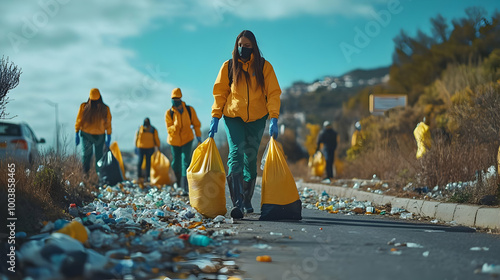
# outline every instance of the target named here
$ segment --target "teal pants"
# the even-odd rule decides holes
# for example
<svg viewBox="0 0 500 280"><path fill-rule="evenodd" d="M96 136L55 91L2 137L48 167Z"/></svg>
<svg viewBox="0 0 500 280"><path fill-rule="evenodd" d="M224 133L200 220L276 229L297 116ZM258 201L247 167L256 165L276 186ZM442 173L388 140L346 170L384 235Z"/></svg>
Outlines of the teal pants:
<svg viewBox="0 0 500 280"><path fill-rule="evenodd" d="M97 135L89 134L82 131L80 133L82 140L83 164L83 168L85 173L89 172L91 164L92 156L95 152L95 167L97 173L97 161L101 159L103 155L103 149L105 141L105 134Z"/></svg>
<svg viewBox="0 0 500 280"><path fill-rule="evenodd" d="M177 176L186 176L186 171L190 164L191 160L192 142L194 141L191 141L182 146L171 146L172 158L172 163L171 165L175 175L176 175L178 181L181 179Z"/></svg>
<svg viewBox="0 0 500 280"><path fill-rule="evenodd" d="M244 181L248 182L257 177L257 155L265 127L268 116L267 115L262 118L253 122L246 123L240 118L231 118L224 116L224 118L229 147L228 164L228 175L235 173L243 173Z"/></svg>

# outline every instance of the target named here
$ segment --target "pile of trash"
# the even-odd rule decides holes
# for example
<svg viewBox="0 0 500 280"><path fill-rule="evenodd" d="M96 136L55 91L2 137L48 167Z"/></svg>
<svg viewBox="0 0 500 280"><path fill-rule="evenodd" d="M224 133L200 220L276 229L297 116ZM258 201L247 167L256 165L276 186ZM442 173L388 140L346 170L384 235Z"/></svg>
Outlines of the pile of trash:
<svg viewBox="0 0 500 280"><path fill-rule="evenodd" d="M71 204L67 212L75 218L71 221L62 219L46 222L40 234L28 237L18 236L16 243L17 265L16 276L23 279L66 279L71 278L100 279L238 279L241 274L234 260L239 254L224 237L237 234L233 226L233 219L220 216L211 219L205 218L189 205L187 198L179 195L182 191L169 186L162 188L151 186L142 187L127 181L116 185L102 187L94 194L96 198L93 202L81 207Z"/></svg>
<svg viewBox="0 0 500 280"><path fill-rule="evenodd" d="M414 219L413 214L405 209L387 206L374 206L371 201L359 201L354 198L344 198L336 196L331 197L325 190L320 194L312 189L305 187L300 193L301 198L303 205L306 209L317 209L334 214L341 213L339 214L353 215L357 214L372 215L397 215L402 219Z"/></svg>

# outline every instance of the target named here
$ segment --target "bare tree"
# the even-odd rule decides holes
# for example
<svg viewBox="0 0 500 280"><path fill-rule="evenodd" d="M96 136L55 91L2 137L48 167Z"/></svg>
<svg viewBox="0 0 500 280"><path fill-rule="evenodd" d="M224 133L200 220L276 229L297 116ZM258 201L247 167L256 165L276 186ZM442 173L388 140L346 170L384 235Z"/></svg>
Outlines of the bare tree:
<svg viewBox="0 0 500 280"><path fill-rule="evenodd" d="M9 101L7 96L8 92L16 87L19 83L19 78L22 72L20 68L12 62L9 64L8 58L6 59L2 56L0 63L0 119L6 118L8 114L5 110L6 106Z"/></svg>

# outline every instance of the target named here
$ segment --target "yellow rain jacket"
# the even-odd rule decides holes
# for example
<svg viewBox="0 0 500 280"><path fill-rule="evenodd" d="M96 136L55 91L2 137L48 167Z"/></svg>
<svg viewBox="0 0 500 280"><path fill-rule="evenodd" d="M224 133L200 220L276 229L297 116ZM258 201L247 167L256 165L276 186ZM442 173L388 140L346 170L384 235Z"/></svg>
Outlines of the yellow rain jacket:
<svg viewBox="0 0 500 280"><path fill-rule="evenodd" d="M420 122L416 127L414 131L414 136L417 143L417 148L418 146L416 157L417 159L423 156L427 151L427 150L431 148L431 136L429 128L430 127L423 122Z"/></svg>
<svg viewBox="0 0 500 280"><path fill-rule="evenodd" d="M269 113L269 118L279 118L281 89L272 66L266 59L263 69L265 88L263 92L258 86L252 65L253 61L253 53L247 62L238 61L243 64L242 69L250 74L250 80L247 81L243 72L237 83L233 82L229 87L228 66L228 61L224 62L215 81L213 92L214 98L214 103L212 107L212 117L220 118L224 115L232 118L239 117L246 122L253 122L263 117Z"/></svg>
<svg viewBox="0 0 500 280"><path fill-rule="evenodd" d="M362 132L358 130L355 130L352 136L351 141L351 147L355 147L357 149L361 149L363 145L365 138Z"/></svg>
<svg viewBox="0 0 500 280"><path fill-rule="evenodd" d="M76 121L75 126L75 131L77 132L81 130L86 133L94 135L100 135L105 133L110 134L112 133L111 123L112 117L108 106L104 105L107 109L107 118L103 119L96 123L87 123L82 121L83 114L84 108L87 103L86 102L81 104L79 110Z"/></svg>
<svg viewBox="0 0 500 280"><path fill-rule="evenodd" d="M201 137L201 129L200 131L201 124L199 120L193 107L190 106L191 117L186 106L185 102L182 102L183 110L182 115L174 106L168 109L165 114L166 123L168 135L167 141L169 145L176 146L182 146L194 139L194 135L192 129L194 128L197 137ZM173 110L173 114L169 111Z"/></svg>
<svg viewBox="0 0 500 280"><path fill-rule="evenodd" d="M160 147L160 142L157 129L156 129L152 126L151 125L148 129L142 125L141 125L139 129L136 134L135 141L135 143L136 147L141 148L147 149L156 147Z"/></svg>

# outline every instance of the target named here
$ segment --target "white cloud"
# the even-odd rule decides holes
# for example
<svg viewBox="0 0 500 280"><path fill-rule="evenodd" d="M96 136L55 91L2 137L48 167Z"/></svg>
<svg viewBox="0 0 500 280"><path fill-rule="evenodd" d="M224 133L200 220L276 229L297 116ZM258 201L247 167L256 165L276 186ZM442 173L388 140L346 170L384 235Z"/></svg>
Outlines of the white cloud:
<svg viewBox="0 0 500 280"><path fill-rule="evenodd" d="M113 116L113 139L119 141L120 146L128 149L132 148L134 133L144 117L149 116L162 134L162 142L166 139L163 114L170 105L169 91L174 87L169 83L168 72L173 69L162 69L156 64L147 69L135 69L129 61L134 58L135 52L120 45L121 40L135 36L160 24L180 22L185 31L195 31L199 25L216 25L229 15L247 19L259 19L270 20L292 17L299 14L316 15L332 14L366 16L371 8L367 1L352 1L347 6L343 0L277 0L273 1L261 0L248 1L238 0L172 0L168 1L152 0L111 0L105 1L41 0L37 1L5 1L2 5L0 20L1 32L0 51L23 69L20 85L9 93L11 100L7 107L7 112L17 120L30 123L38 136L47 138L48 145L52 145L55 133L54 120L54 109L45 100L59 103L60 122L63 126L63 133L73 148L74 134L74 124L79 104L87 100L90 87L100 88L104 100L111 108Z"/></svg>
<svg viewBox="0 0 500 280"><path fill-rule="evenodd" d="M151 20L168 15L175 7L169 4L163 4L153 1L110 1L102 2L54 0L30 3L22 2L9 2L2 13L10 16L0 18L4 39L0 40L0 49L16 64L21 67L23 72L19 86L9 93L11 101L6 108L10 116L17 116L13 121L26 121L33 127L38 137L45 137L50 146L54 141L55 130L54 119L54 109L45 100L59 103L59 120L71 146L74 146L74 124L80 103L86 101L91 88L96 87L101 90L104 101L110 106L113 117L113 140L118 140L120 145L129 149L133 147L133 139L135 131L145 117L155 112L160 112L156 117L151 116L152 122L158 127L164 126L163 113L170 105L170 100L164 92L169 92L173 86L167 82L167 69L162 69L158 66L153 66L148 69L136 69L128 62L136 54L131 50L125 49L119 45L121 39L133 36L151 26Z"/></svg>
<svg viewBox="0 0 500 280"><path fill-rule="evenodd" d="M244 1L234 0L228 2L241 2L241 5L227 10L240 17L250 19L271 19L288 18L299 15L340 15L353 17L360 16L364 17L369 16L370 12L373 8L372 4L376 1L349 1L348 3L344 0L310 0L306 1L300 0L278 0L272 1L264 0Z"/></svg>

